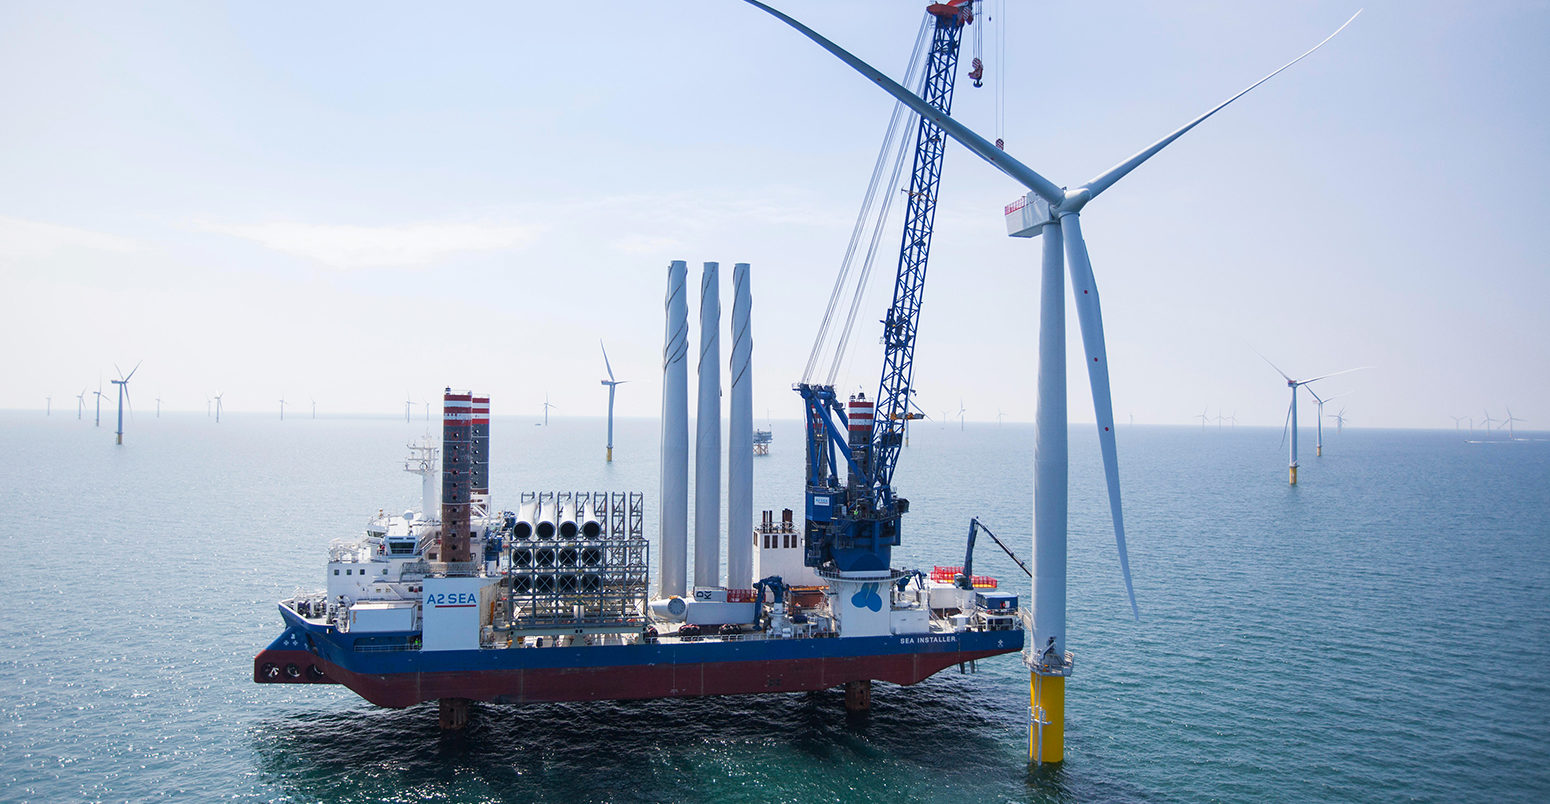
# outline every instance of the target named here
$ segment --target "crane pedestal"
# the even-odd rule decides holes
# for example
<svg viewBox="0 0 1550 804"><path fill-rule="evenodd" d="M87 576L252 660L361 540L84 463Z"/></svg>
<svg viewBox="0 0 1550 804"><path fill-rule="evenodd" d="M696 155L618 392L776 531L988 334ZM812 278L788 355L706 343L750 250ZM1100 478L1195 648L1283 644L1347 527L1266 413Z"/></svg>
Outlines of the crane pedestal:
<svg viewBox="0 0 1550 804"><path fill-rule="evenodd" d="M848 712L864 712L870 709L871 690L872 680L846 681L845 688L845 707Z"/></svg>
<svg viewBox="0 0 1550 804"><path fill-rule="evenodd" d="M461 698L443 698L438 700L440 713L439 717L440 727L443 731L461 731L467 726L469 717L469 700Z"/></svg>

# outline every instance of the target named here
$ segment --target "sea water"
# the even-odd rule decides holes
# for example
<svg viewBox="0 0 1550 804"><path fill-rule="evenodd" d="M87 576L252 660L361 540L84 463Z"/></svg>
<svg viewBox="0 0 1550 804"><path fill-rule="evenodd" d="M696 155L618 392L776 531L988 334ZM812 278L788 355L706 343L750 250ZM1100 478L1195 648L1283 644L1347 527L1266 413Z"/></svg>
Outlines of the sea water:
<svg viewBox="0 0 1550 804"><path fill-rule="evenodd" d="M1476 440L1456 431L1325 431L1322 458L1305 431L1299 486L1289 487L1279 429L1122 426L1118 432L1129 548L1142 618L1132 619L1121 582L1093 426L1073 425L1068 640L1077 664L1067 687L1066 762L1036 769L1027 765L1027 674L1016 654L979 662L976 673L944 672L913 687L876 685L870 714L846 715L841 691L700 699L475 707L466 733L440 733L434 703L403 710L377 709L340 686L254 685L251 658L282 630L274 603L299 588L321 588L328 541L358 535L369 516L418 504L419 479L402 471L406 442L433 430L428 421L260 416L141 415L129 422L123 447L88 418L0 412L4 616L0 623L0 800L569 801L1550 801L1550 440ZM977 516L1026 560L1030 557L1032 426L915 422L895 480L912 505L895 565L961 564L970 516ZM492 427L492 488L497 506L511 507L522 490L644 491L654 539L658 461L655 421L618 421L614 463L605 463L603 421L495 416ZM756 458L755 509L800 508L802 446L796 421L775 421L771 455ZM989 539L979 539L974 567L1027 598L1029 579Z"/></svg>

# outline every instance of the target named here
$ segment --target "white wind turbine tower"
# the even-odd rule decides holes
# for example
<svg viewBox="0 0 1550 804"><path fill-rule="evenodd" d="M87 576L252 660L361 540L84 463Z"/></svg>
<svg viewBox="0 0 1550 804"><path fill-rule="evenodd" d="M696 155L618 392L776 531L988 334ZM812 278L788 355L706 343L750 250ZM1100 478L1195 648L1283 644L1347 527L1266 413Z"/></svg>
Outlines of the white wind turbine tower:
<svg viewBox="0 0 1550 804"><path fill-rule="evenodd" d="M548 413L550 408L557 408L557 406L552 405L549 401L548 396L546 392L545 400L543 404L543 409L544 415L543 426L548 426Z"/></svg>
<svg viewBox="0 0 1550 804"><path fill-rule="evenodd" d="M207 418L210 417L212 410L212 398L207 395Z"/></svg>
<svg viewBox="0 0 1550 804"><path fill-rule="evenodd" d="M101 400L104 396L101 390L101 380L99 375L99 388L94 392L95 398L94 427L100 427L100 408Z"/></svg>
<svg viewBox="0 0 1550 804"><path fill-rule="evenodd" d="M51 403L52 399L51 395L46 395L46 417L51 416Z"/></svg>
<svg viewBox="0 0 1550 804"><path fill-rule="evenodd" d="M286 401L283 396L278 400L280 409L280 420L284 421L284 416Z"/></svg>
<svg viewBox="0 0 1550 804"><path fill-rule="evenodd" d="M1462 423L1468 417L1460 416L1449 416L1455 420L1456 427L1456 431L1463 431ZM1472 428L1472 422L1471 425Z"/></svg>
<svg viewBox="0 0 1550 804"><path fill-rule="evenodd" d="M412 398L406 393L405 408L405 419L408 424L411 420Z"/></svg>
<svg viewBox="0 0 1550 804"><path fill-rule="evenodd" d="M1125 161L1075 189L1061 188L864 62L788 16L756 0L746 1L787 23L940 128L943 132L1029 189L1029 194L1007 207L1009 233L1015 236L1044 236L1040 311L1037 428L1034 481L1034 593L1030 648L1031 696L1030 759L1059 762L1063 760L1064 680L1073 667L1065 652L1065 604L1068 468L1066 393L1064 271L1068 259L1093 396L1119 558L1134 617L1139 620L1125 546L1113 414L1101 315L1095 281L1078 217L1085 206L1170 143L1238 98L1307 56L1347 26L1351 20L1309 51Z"/></svg>
<svg viewBox="0 0 1550 804"><path fill-rule="evenodd" d="M84 398L89 389L84 389L81 393L76 396L78 403L78 420L83 419L84 405Z"/></svg>
<svg viewBox="0 0 1550 804"><path fill-rule="evenodd" d="M315 420L316 418L316 402L315 398L310 398L312 409L311 418Z"/></svg>
<svg viewBox="0 0 1550 804"><path fill-rule="evenodd" d="M136 366L132 369L128 376L124 375L115 364L115 369L119 374L119 379L109 381L118 386L118 399L116 444L123 445L123 414L125 402L128 396L127 386L134 373L138 370L140 363L137 362Z"/></svg>
<svg viewBox="0 0 1550 804"><path fill-rule="evenodd" d="M214 397L214 405L215 419L216 423L220 423L220 417L222 410L222 403L223 393L217 393Z"/></svg>
<svg viewBox="0 0 1550 804"><path fill-rule="evenodd" d="M1337 434L1343 433L1343 425L1346 419L1344 415L1345 408L1343 407L1336 413L1330 415L1330 418L1335 418L1337 425Z"/></svg>
<svg viewBox="0 0 1550 804"><path fill-rule="evenodd" d="M608 379L599 381L602 385L608 387L608 408L607 431L606 461L611 463L612 459L613 440L614 406L616 386L628 382L615 380L606 352L606 348L600 339L600 344L605 362L605 368L608 374Z"/></svg>
<svg viewBox="0 0 1550 804"><path fill-rule="evenodd" d="M966 413L966 409L963 404L963 400L961 398L960 405L960 409L957 414L960 419L960 430L964 431L964 414Z"/></svg>
<svg viewBox="0 0 1550 804"><path fill-rule="evenodd" d="M155 401L156 401L156 418L159 418L160 414L160 410L162 403L162 398L158 396Z"/></svg>
<svg viewBox="0 0 1550 804"><path fill-rule="evenodd" d="M1499 420L1495 419L1490 415L1488 410L1486 410L1483 422L1484 429L1486 433L1487 439L1492 429L1492 423Z"/></svg>
<svg viewBox="0 0 1550 804"><path fill-rule="evenodd" d="M1310 386L1307 390L1317 402L1316 421L1316 457L1321 457L1322 453L1322 421L1325 417L1322 411L1325 404L1330 401L1346 394L1340 394L1321 398Z"/></svg>
<svg viewBox="0 0 1550 804"><path fill-rule="evenodd" d="M1202 427L1202 432L1204 432L1209 419L1208 412L1208 408L1203 408L1202 413L1195 416L1197 418L1201 421Z"/></svg>
<svg viewBox="0 0 1550 804"><path fill-rule="evenodd" d="M1516 440L1513 425L1514 422L1526 422L1526 420L1516 417L1512 413L1509 406L1507 409L1507 417L1503 421L1509 432L1509 440Z"/></svg>

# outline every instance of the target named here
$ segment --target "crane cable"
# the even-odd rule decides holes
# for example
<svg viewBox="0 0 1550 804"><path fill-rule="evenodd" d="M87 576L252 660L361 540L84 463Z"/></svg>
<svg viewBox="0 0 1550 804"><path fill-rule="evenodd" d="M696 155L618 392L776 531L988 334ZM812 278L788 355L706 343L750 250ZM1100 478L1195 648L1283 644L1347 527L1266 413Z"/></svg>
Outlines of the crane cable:
<svg viewBox="0 0 1550 804"><path fill-rule="evenodd" d="M901 103L895 105L858 215L808 361L803 373L803 383L810 383L833 324L839 301L849 281L857 248L863 236L881 179L901 123L914 121L917 116ZM886 196L867 254L865 265L858 280L844 332L840 334L834 361L836 367L844 351L871 265L883 219L887 214L892 198L891 193ZM928 41L932 16L925 13L911 55L904 85L913 86L918 72L923 73L925 47ZM890 183L896 185L905 150L904 142L901 138ZM832 385L836 368L831 368L828 384ZM908 137L909 125L904 124L904 136Z"/></svg>

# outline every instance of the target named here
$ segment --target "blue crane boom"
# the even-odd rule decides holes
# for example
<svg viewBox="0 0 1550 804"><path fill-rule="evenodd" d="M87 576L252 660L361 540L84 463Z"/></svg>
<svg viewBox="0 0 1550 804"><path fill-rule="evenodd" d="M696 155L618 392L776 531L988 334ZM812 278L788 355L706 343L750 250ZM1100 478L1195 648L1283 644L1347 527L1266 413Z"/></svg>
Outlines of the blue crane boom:
<svg viewBox="0 0 1550 804"><path fill-rule="evenodd" d="M882 322L883 370L874 406L859 394L843 406L831 385L800 383L796 389L804 400L807 439L807 508L804 562L809 566L848 571L887 570L892 546L899 544L899 517L908 511L908 501L897 496L891 483L910 414L913 361L946 139L937 125L922 116L919 121L895 286L891 304ZM950 110L963 28L972 22L971 0L931 4L926 10L934 17L921 98L946 115ZM839 470L845 468L846 482L840 485Z"/></svg>

